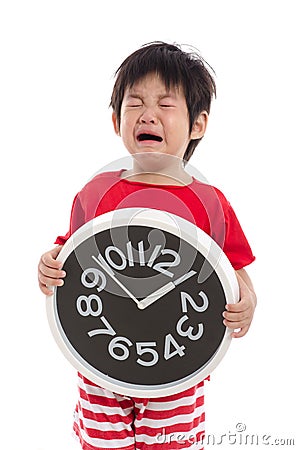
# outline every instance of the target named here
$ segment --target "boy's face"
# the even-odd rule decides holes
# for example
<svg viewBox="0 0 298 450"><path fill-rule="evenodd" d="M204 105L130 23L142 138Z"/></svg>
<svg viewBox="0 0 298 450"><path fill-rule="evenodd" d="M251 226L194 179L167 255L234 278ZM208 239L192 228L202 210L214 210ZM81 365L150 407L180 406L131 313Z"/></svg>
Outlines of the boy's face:
<svg viewBox="0 0 298 450"><path fill-rule="evenodd" d="M115 130L122 138L123 142L130 154L139 154L153 152L174 156L182 159L184 155L190 139L197 139L203 136L206 128L208 115L205 111L200 114L191 131L189 129L189 116L185 97L182 88L172 87L167 90L163 81L154 73L150 73L125 91L121 109L120 126L118 126L115 113L113 113L113 121Z"/></svg>

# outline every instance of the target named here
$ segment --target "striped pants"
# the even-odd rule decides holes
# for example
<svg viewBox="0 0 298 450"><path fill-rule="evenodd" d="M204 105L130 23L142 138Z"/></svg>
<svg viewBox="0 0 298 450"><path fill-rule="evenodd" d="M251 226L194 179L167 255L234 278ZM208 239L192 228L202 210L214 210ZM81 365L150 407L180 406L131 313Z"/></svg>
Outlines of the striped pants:
<svg viewBox="0 0 298 450"><path fill-rule="evenodd" d="M204 425L205 418L204 409L204 382L183 392L165 397L149 399L123 396L101 388L79 374L79 400L77 404L74 417L74 433L83 450L113 449L118 450L162 450L203 449Z"/></svg>

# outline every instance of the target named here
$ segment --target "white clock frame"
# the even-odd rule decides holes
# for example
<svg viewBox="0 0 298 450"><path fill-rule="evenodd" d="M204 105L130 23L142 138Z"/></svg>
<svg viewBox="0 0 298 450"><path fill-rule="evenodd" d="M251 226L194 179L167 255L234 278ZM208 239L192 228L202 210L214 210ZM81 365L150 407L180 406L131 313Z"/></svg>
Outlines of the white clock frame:
<svg viewBox="0 0 298 450"><path fill-rule="evenodd" d="M128 226L143 226L155 228L171 233L186 241L200 252L211 265L218 277L223 289L227 303L236 303L239 299L239 287L235 272L228 259L222 250L209 235L192 223L174 214L163 211L147 208L125 208L103 214L86 223L73 234L64 245L57 259L64 262L77 246L92 236L111 227ZM131 384L114 379L100 372L85 361L77 351L73 348L63 330L59 320L55 298L57 288L53 288L53 294L46 299L46 308L49 325L55 340L63 354L72 365L89 380L105 388L123 395L132 395L142 397L157 397L170 395L188 389L206 378L218 365L226 353L231 342L231 336L232 330L226 328L224 336L217 350L207 363L196 372L180 380L162 385L152 385L148 386Z"/></svg>

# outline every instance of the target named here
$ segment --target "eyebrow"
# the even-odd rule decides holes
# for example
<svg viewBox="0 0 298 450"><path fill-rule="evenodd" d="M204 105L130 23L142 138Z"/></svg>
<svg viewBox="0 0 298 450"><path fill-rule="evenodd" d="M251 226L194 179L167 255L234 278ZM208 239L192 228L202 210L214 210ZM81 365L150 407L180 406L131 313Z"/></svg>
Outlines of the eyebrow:
<svg viewBox="0 0 298 450"><path fill-rule="evenodd" d="M168 92L169 93L164 94L160 94L158 97L159 101L160 100L167 98L176 98L176 94ZM142 95L137 93L132 92L127 94L127 99L131 99L129 98L136 99L141 99L143 98Z"/></svg>
<svg viewBox="0 0 298 450"><path fill-rule="evenodd" d="M141 99L141 96L137 94L135 94L131 93L126 95L127 99L133 98L134 99Z"/></svg>

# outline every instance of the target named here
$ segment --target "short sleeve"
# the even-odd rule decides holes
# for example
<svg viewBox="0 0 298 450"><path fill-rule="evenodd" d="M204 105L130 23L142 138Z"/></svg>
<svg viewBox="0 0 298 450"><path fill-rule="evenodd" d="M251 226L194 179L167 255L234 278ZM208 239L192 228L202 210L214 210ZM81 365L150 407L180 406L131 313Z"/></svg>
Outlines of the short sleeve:
<svg viewBox="0 0 298 450"><path fill-rule="evenodd" d="M85 223L85 216L84 211L82 207L79 194L77 194L74 199L72 206L71 212L70 221L69 231L64 235L58 236L55 241L55 244L62 245L66 244L65 243L73 233Z"/></svg>
<svg viewBox="0 0 298 450"><path fill-rule="evenodd" d="M255 257L252 252L251 248L234 211L230 203L227 203L227 207L225 211L225 239L223 249L224 253L226 254L232 265L235 270L238 270L248 265L254 261Z"/></svg>

